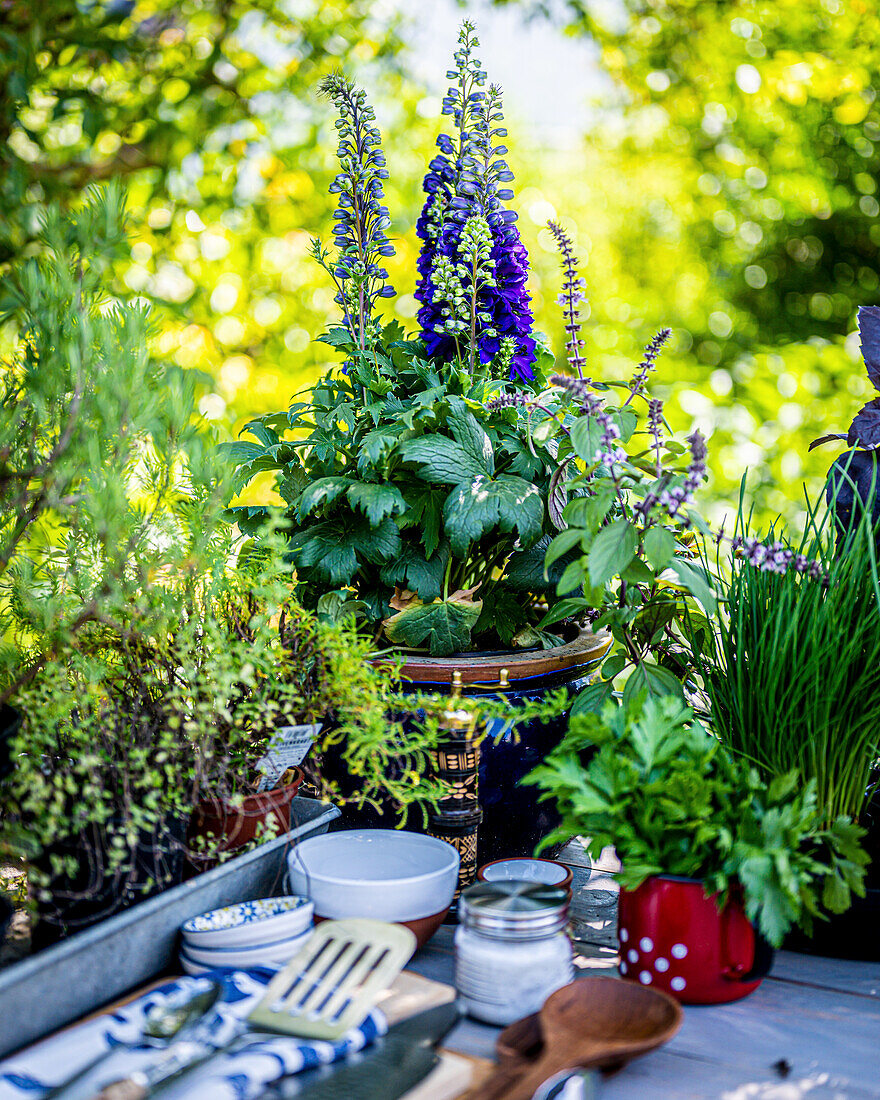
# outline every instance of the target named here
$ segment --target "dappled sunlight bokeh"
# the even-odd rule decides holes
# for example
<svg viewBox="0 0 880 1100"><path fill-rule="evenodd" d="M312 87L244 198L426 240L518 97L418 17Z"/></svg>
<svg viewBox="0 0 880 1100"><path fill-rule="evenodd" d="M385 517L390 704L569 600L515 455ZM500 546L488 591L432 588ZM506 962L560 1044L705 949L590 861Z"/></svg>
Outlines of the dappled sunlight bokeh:
<svg viewBox="0 0 880 1100"><path fill-rule="evenodd" d="M531 289L537 322L564 361L557 258L545 221L555 217L572 234L584 269L590 306L584 346L594 378L628 377L645 344L662 324L674 330L656 379L674 428L709 433L711 481L701 504L715 522L735 509L744 472L762 524L781 514L797 527L805 520L804 491L817 495L836 448L807 452L812 438L845 429L869 391L854 332L856 305L877 300L878 203L875 194L880 115L875 105L877 12L852 13L836 0L759 0L711 5L607 4L415 0L291 0L232 5L141 0L116 4L121 49L110 64L76 45L34 51L28 103L7 118L10 172L3 226L6 259L32 248L34 210L49 197L69 197L115 173L125 177L135 230L131 256L118 268L119 291L147 294L162 303L158 353L207 374L200 410L229 436L253 415L282 409L335 359L331 347L314 342L334 313L333 291L308 254L311 236L329 237L333 206L326 189L335 169L333 111L317 94L319 78L339 66L367 89L382 129L390 174L387 191L396 254L387 266L399 296L382 307L414 330L415 223L423 198L420 184L441 123L440 103L459 21L476 20L487 69L507 86L508 141L520 230L531 255ZM44 31L61 0L49 0L41 17ZM261 483L248 489L251 500L267 491ZM24 59L9 57L7 79Z"/></svg>

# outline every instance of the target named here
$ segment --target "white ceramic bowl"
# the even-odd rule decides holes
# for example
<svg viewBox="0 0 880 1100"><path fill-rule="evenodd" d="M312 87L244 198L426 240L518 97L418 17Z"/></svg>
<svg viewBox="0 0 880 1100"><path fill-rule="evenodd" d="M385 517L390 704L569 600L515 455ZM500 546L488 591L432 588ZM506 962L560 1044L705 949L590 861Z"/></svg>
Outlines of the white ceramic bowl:
<svg viewBox="0 0 880 1100"><path fill-rule="evenodd" d="M459 854L451 845L437 838L405 831L376 829L335 832L309 838L296 845L287 856L292 887L295 892L310 897L314 903L316 915L321 918L366 917L400 923L420 921L446 912L451 903L458 880Z"/></svg>
<svg viewBox="0 0 880 1100"><path fill-rule="evenodd" d="M214 910L192 918L184 923L181 928L185 941L198 948L229 947L246 948L265 943L273 943L303 934L312 924L313 906L307 897L288 896L243 902Z"/></svg>
<svg viewBox="0 0 880 1100"><path fill-rule="evenodd" d="M314 932L311 928L304 933L277 943L252 947L247 949L225 948L204 949L193 946L189 941L185 941L181 951L181 959L207 968L226 967L241 969L263 965L278 965L286 963L304 946Z"/></svg>
<svg viewBox="0 0 880 1100"><path fill-rule="evenodd" d="M182 951L179 958L181 967L186 974L196 976L202 975L208 973L215 968L203 966L193 963Z"/></svg>

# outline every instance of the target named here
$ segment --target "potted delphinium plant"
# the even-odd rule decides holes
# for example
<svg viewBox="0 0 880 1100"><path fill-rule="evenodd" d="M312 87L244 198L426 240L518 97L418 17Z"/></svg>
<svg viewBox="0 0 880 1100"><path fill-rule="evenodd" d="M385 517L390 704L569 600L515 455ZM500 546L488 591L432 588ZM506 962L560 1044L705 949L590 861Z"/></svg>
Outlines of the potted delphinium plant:
<svg viewBox="0 0 880 1100"><path fill-rule="evenodd" d="M682 701L671 695L649 699L644 692L617 707L608 701L602 712L573 715L567 737L526 780L558 803L563 824L544 844L580 835L590 837L589 850L597 856L612 844L621 862L618 926L623 977L666 990L687 1003L719 1003L735 1000L753 991L770 968L770 951L796 923L809 927L825 908L835 911L841 899L832 882L859 891L864 872L859 829L845 816L828 823L818 802L815 778L805 782L795 769L777 776L770 783L704 728Z"/></svg>
<svg viewBox="0 0 880 1100"><path fill-rule="evenodd" d="M258 473L275 469L302 603L326 619L354 618L380 658L400 659L403 679L447 690L454 671L466 685L495 685L511 698L543 692L551 684L583 685L609 641L579 626L539 629L543 603L560 583L567 561L565 554L545 572L544 553L555 528L551 506L552 450L531 445L521 393L537 396L553 357L534 328L526 281L529 261L516 226L499 87L488 85L471 23L464 23L442 112L451 120L423 182L427 200L415 230L422 242L418 263L419 332L409 338L396 323L382 324L377 305L392 294L383 262L393 249L382 187L387 171L373 112L363 92L339 74L321 85L337 109L340 171L330 188L339 197L332 249L315 240L312 253L335 287L340 317L320 339L337 349L343 362L287 410L258 418L245 428L251 437L225 446L240 490ZM545 825L530 793L516 791L516 782L561 735L561 720L533 726L484 753L482 780L486 810L483 859L529 850ZM249 504L230 511L243 532L258 537L272 509Z"/></svg>
<svg viewBox="0 0 880 1100"><path fill-rule="evenodd" d="M753 569L747 559L764 546L739 527L733 543L743 558L734 557L722 586L722 609L710 635L702 637L694 652L710 708L713 729L728 748L756 768L766 783L794 770L801 783L815 785L819 815L826 828L845 818L858 822L867 829L864 845L871 859L866 878L867 893L852 899L846 878L836 874L826 884L843 913L830 922L817 924L811 936L791 940L821 953L875 958L880 957L875 931L880 908L880 800L876 796L880 750L880 583L876 553L876 526L865 509L844 538L816 525L805 548L825 563L825 583L816 584L795 571L781 572ZM778 546L781 553L796 556L798 549Z"/></svg>

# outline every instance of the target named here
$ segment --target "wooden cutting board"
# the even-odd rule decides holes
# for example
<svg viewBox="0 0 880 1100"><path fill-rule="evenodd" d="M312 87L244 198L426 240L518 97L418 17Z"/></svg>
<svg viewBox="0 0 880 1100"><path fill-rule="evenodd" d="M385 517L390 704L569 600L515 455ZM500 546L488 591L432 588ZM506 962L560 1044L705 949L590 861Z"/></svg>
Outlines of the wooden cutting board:
<svg viewBox="0 0 880 1100"><path fill-rule="evenodd" d="M456 1100L489 1076L496 1068L493 1062L442 1049L440 1049L440 1062L428 1077L400 1100Z"/></svg>

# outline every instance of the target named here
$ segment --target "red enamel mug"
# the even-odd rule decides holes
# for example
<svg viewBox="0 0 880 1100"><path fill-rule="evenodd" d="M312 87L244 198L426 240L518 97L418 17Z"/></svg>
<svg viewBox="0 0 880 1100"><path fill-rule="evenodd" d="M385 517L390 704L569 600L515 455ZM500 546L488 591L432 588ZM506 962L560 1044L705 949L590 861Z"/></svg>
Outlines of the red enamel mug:
<svg viewBox="0 0 880 1100"><path fill-rule="evenodd" d="M753 992L770 969L773 953L769 945L756 931L746 915L740 900L733 892L725 906L720 912L715 897L705 897L701 881L676 876L657 876L647 880L635 891L620 891L618 926L622 977L661 989L687 1004L714 1004L735 1001Z"/></svg>

